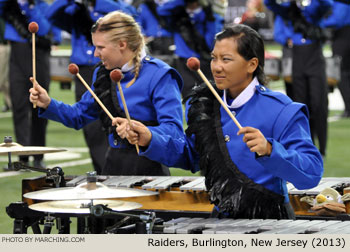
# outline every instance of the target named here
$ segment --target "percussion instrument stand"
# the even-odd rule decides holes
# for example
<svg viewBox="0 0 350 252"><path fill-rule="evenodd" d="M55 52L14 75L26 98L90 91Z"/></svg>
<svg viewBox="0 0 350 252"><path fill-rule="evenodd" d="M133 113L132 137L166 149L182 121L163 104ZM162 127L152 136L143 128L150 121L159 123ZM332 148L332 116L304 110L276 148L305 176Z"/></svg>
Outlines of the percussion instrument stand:
<svg viewBox="0 0 350 252"><path fill-rule="evenodd" d="M39 226L39 222L44 218L44 214L30 209L28 208L28 204L24 202L15 202L6 207L6 212L9 216L10 217L15 219L14 222L13 234L26 234L27 232L28 227L32 227L32 229L34 234L41 234L41 231Z"/></svg>
<svg viewBox="0 0 350 252"><path fill-rule="evenodd" d="M64 173L62 169L63 168L58 167L50 168L52 169L46 168L40 168L28 166L20 162L15 162L13 163L14 167L14 170L17 171L21 169L28 169L33 171L46 173L47 178L48 178L52 179L54 183L56 188L61 187L65 187L65 184Z"/></svg>
<svg viewBox="0 0 350 252"><path fill-rule="evenodd" d="M12 165L11 156L11 152L8 152L8 167L7 169L11 171L13 169ZM10 136L5 136L4 139L4 143L12 143L12 137Z"/></svg>
<svg viewBox="0 0 350 252"><path fill-rule="evenodd" d="M43 234L50 234L51 232L52 227L54 224L54 220L55 218L51 216L50 215L49 213L48 216L45 217L45 221L44 225Z"/></svg>
<svg viewBox="0 0 350 252"><path fill-rule="evenodd" d="M125 216L131 218L140 219L144 225L144 230L139 230L135 229L140 232L136 232L138 233L142 233L151 234L156 219L155 214L154 212L145 212L139 215L126 213L115 211L114 211L110 209L104 205L98 204L100 205L91 205L90 208L90 213L97 217L101 217L107 215L112 215Z"/></svg>

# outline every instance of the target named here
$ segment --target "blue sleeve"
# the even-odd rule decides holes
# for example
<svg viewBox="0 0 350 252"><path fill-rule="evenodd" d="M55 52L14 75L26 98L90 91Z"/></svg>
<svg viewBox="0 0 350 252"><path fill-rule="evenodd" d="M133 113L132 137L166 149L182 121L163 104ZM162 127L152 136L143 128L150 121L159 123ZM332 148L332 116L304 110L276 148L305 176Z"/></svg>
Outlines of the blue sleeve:
<svg viewBox="0 0 350 252"><path fill-rule="evenodd" d="M288 40L288 39L292 39L294 33L294 29L292 25L291 21L286 20L281 17L282 16L276 15L275 21L274 24L274 40L280 44L282 45L286 45Z"/></svg>
<svg viewBox="0 0 350 252"><path fill-rule="evenodd" d="M53 43L57 45L61 43L62 39L61 33L61 29L57 28L56 26L52 26L52 27Z"/></svg>
<svg viewBox="0 0 350 252"><path fill-rule="evenodd" d="M97 106L94 102L94 99L87 90L83 95L80 101L72 105L64 104L63 102L52 99L50 104L46 110L42 109L39 109L39 117L41 117L56 121L56 122L60 122L66 126L72 128L76 129L80 129L89 123L98 119L98 113Z"/></svg>
<svg viewBox="0 0 350 252"><path fill-rule="evenodd" d="M168 166L182 168L188 170L190 170L194 173L199 171L199 167L198 162L199 158L194 146L195 142L195 139L193 135L190 137L186 136L183 131L176 137L172 136L172 134L162 134L162 132L151 130L152 134L152 138L149 146L144 151L139 153L153 160L155 160Z"/></svg>
<svg viewBox="0 0 350 252"><path fill-rule="evenodd" d="M323 19L322 22L321 26L324 27L329 27L340 28L346 25L350 25L350 14L349 16L350 10L350 1L348 1L348 3L337 2L337 0L333 5L331 14Z"/></svg>
<svg viewBox="0 0 350 252"><path fill-rule="evenodd" d="M306 115L302 110L298 110L288 123L286 128L282 132L281 137L277 140L271 138L267 139L272 145L272 152L270 156L257 157L257 161L275 176L292 183L297 189L305 189L315 187L319 182L323 173L323 161L319 152L313 143L310 136L309 123Z"/></svg>
<svg viewBox="0 0 350 252"><path fill-rule="evenodd" d="M47 18L46 19L46 14L45 14L48 8L48 4L44 2L40 2L40 3L36 5L35 4L33 8L28 8L28 14L29 22L33 22L34 21L38 23L39 29L37 33L39 36L43 36L47 35L50 31L51 27L51 25Z"/></svg>
<svg viewBox="0 0 350 252"><path fill-rule="evenodd" d="M223 29L222 28L223 26L220 27L218 22L215 18L215 20L211 22L206 22L206 31L204 35L206 42L210 51L211 50L213 49L215 36L219 29Z"/></svg>
<svg viewBox="0 0 350 252"><path fill-rule="evenodd" d="M158 14L162 16L172 16L173 14L173 9L179 6L185 6L185 1L183 0L171 0L173 1L169 1L163 4L158 6L157 9Z"/></svg>

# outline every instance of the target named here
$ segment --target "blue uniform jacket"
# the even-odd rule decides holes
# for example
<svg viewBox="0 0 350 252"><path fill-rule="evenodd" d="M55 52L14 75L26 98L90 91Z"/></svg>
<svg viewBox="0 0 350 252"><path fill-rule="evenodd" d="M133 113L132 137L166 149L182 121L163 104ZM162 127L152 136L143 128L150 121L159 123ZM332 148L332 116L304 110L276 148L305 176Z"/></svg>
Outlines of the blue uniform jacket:
<svg viewBox="0 0 350 252"><path fill-rule="evenodd" d="M32 22L36 22L40 28L36 34L40 36L44 36L48 34L51 29L51 25L45 16L45 14L48 8L48 4L41 0L36 0L35 3L31 8L28 3L21 5L20 3L19 5L22 11L22 13L26 15L28 19L28 23ZM4 38L10 41L17 42L24 42L22 43L30 42L20 36L14 27L10 24L6 22ZM4 15L2 8L7 0L0 0L0 15Z"/></svg>
<svg viewBox="0 0 350 252"><path fill-rule="evenodd" d="M280 93L272 91L262 86L257 86L255 94L246 104L235 110L237 119L243 127L248 126L254 127L260 130L272 145L272 152L270 156L257 157L249 149L242 140L243 136L237 136L238 128L222 107L220 112L223 135L229 140L226 144L232 160L237 165L238 169L255 182L262 185L275 192L285 196L285 201L289 202L286 184L287 181L292 183L297 189L303 189L315 187L319 182L323 173L323 163L322 158L318 150L313 144L310 134L307 109L305 105L293 102L286 96ZM188 169L194 172L199 171L198 162L198 155L194 148L194 136L175 139L165 137L153 134L151 142L148 148L139 154L154 160L172 166Z"/></svg>
<svg viewBox="0 0 350 252"><path fill-rule="evenodd" d="M302 13L307 21L312 24L316 26L321 26L321 21L323 17L330 9L333 3L333 0L311 0L311 4L307 6L302 9ZM284 4L284 5L277 4L275 0L264 0L265 5L276 14L281 16L289 21L288 15L288 11L289 5ZM305 39L301 33L294 33L292 37L293 43L295 45L311 44L313 41L309 39Z"/></svg>
<svg viewBox="0 0 350 252"><path fill-rule="evenodd" d="M150 126L151 134L178 139L183 135L183 117L180 91L183 85L182 79L178 73L163 62L146 55L142 62L142 67L139 76L133 85L126 89L127 83L133 78L133 74L129 72L124 73L124 77L121 82L127 106L131 117L137 120L152 121L158 122L159 126ZM63 123L65 126L78 129L93 121L98 119L98 106L91 94L87 91L83 95L81 100L73 105L68 105L54 99L53 98L47 110L39 109L39 116ZM118 148L121 146L115 145L112 133L109 137L109 142L112 147ZM116 91L118 96L119 104L124 111L123 105L117 86ZM95 81L98 68L94 73L93 81Z"/></svg>
<svg viewBox="0 0 350 252"><path fill-rule="evenodd" d="M293 28L291 22L289 21L284 20L281 16L277 15L276 14L274 25L274 40L280 44L286 46L287 44L288 39L291 39L293 35Z"/></svg>
<svg viewBox="0 0 350 252"><path fill-rule="evenodd" d="M214 43L215 34L223 28L222 18L215 14L215 21L207 21L205 13L203 10L191 16L191 22L195 24L195 28L204 38L209 49L212 50ZM196 52L189 48L181 36L178 32L174 32L174 42L176 46L175 53L178 56L183 58L196 57L200 58L200 53ZM173 15L173 9L178 6L185 5L184 0L177 0L175 1L170 1L165 3L157 8L159 15L169 18Z"/></svg>
<svg viewBox="0 0 350 252"><path fill-rule="evenodd" d="M147 5L143 3L143 4L140 5L138 10L139 14L139 20L143 33L144 34L148 37L170 37L172 36L171 32L163 28L159 23L157 19L153 14Z"/></svg>
<svg viewBox="0 0 350 252"><path fill-rule="evenodd" d="M335 0L332 9L331 15L325 17L322 21L322 25L326 27L341 28L345 26L349 26L350 24L350 0L342 0L348 2L346 3L338 1Z"/></svg>
<svg viewBox="0 0 350 252"><path fill-rule="evenodd" d="M72 47L71 62L80 65L85 65L92 66L99 62L99 58L94 57L94 52L95 48L83 34L77 32L77 29L74 22L73 16L79 10L79 5L75 4L73 0L56 0L50 7L47 12L47 16L48 20L61 29L66 31L72 35L71 40ZM111 0L96 0L95 6L89 10L92 21L95 22L101 17L112 11L117 10L122 10L126 12L128 11L125 8L121 3L115 2Z"/></svg>

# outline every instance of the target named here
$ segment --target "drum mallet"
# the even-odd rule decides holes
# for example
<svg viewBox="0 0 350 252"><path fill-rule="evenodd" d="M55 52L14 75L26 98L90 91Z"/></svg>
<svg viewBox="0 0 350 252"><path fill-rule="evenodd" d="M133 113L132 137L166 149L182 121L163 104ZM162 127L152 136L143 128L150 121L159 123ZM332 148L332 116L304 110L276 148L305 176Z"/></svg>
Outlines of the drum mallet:
<svg viewBox="0 0 350 252"><path fill-rule="evenodd" d="M33 83L35 83L36 79L36 56L35 48L36 50L35 43L35 35L39 28L38 24L36 22L32 22L28 25L28 29L32 34L32 69L33 79L34 79ZM36 103L33 103L33 108L36 108Z"/></svg>
<svg viewBox="0 0 350 252"><path fill-rule="evenodd" d="M120 70L118 69L114 69L114 70L110 72L110 77L113 82L117 83L120 94L122 101L126 116L130 126L131 128L131 121L130 114L129 114L125 99L122 88L120 82L120 81L122 78L122 74ZM137 152L138 154L139 152L139 148L138 144L135 144Z"/></svg>
<svg viewBox="0 0 350 252"><path fill-rule="evenodd" d="M69 64L68 69L71 74L76 75L83 84L88 90L97 102L108 116L112 121L114 118L110 112L108 110L97 96L86 82L79 73L79 68L76 64L72 63L73 64Z"/></svg>

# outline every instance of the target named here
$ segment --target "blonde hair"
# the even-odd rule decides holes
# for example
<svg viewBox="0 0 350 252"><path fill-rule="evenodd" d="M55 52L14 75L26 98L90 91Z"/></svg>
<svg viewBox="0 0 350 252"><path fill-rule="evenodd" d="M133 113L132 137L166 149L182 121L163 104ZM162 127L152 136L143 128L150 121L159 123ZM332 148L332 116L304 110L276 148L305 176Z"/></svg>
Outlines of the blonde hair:
<svg viewBox="0 0 350 252"><path fill-rule="evenodd" d="M134 53L134 56L130 62L134 65L133 73L134 72L134 77L127 85L128 88L135 82L139 74L141 66L141 56L142 50L145 46L145 42L140 27L133 17L127 14L120 11L113 11L103 17L99 18L96 22L92 27L91 32L94 33L98 31L106 34L107 39L112 42L117 42L121 40L126 41L129 49Z"/></svg>

